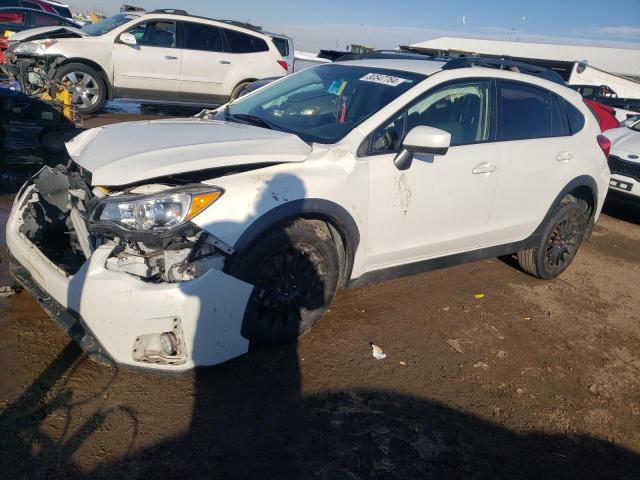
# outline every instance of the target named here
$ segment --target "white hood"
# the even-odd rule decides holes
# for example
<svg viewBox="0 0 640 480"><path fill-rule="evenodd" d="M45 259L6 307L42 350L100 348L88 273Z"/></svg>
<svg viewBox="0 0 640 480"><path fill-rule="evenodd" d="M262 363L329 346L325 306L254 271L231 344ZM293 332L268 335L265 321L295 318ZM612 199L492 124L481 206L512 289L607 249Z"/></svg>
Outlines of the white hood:
<svg viewBox="0 0 640 480"><path fill-rule="evenodd" d="M54 38L63 38L67 32L71 36L79 35L83 37L88 35L79 28L76 28L68 26L48 26L46 27L42 27L34 28L15 33L9 37L9 42L21 42L37 38L42 39L51 37Z"/></svg>
<svg viewBox="0 0 640 480"><path fill-rule="evenodd" d="M110 186L124 185L160 177L222 167L266 163L298 162L305 161L312 148L295 135L243 124L206 120L193 118L122 123L91 129L77 136L66 144L71 158L80 166L92 173L92 184Z"/></svg>
<svg viewBox="0 0 640 480"><path fill-rule="evenodd" d="M638 132L626 127L622 127L614 129L608 130L603 134L612 142L611 154L618 156L623 159L628 160L628 155L630 154L640 156L640 132Z"/></svg>

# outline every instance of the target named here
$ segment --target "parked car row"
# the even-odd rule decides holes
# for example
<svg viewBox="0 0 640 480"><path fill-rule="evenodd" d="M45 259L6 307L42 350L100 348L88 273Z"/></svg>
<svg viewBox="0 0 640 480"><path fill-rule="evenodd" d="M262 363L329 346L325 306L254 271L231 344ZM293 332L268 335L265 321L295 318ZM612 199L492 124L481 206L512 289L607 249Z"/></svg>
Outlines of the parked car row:
<svg viewBox="0 0 640 480"><path fill-rule="evenodd" d="M257 79L284 75L293 70L293 47L291 39L285 36L265 33L235 22L221 21L189 15L185 12L172 10L160 10L148 13L122 13L98 23L81 28L37 29L16 34L11 37L7 51L8 65L16 75L27 73L22 82L40 89L46 78L72 83L74 90L74 100L81 112L92 113L100 110L107 99L120 98L143 100L147 102L174 102L219 105L237 97L248 84Z"/></svg>
<svg viewBox="0 0 640 480"><path fill-rule="evenodd" d="M191 118L114 124L83 132L66 145L72 161L68 165L42 169L18 192L6 229L13 274L94 359L128 367L174 372L219 363L246 352L250 345L291 341L320 320L338 290L478 259L515 253L522 270L543 280L558 276L568 267L599 216L611 178L606 159L611 145L583 100L552 71L503 60L466 58L448 61L374 57L322 65L285 76L226 105ZM124 21L106 34L114 47L128 53L152 37L184 62L199 52L176 51L191 38L182 22L213 29L224 50L235 34L252 36L250 45L267 45L259 58L278 64L269 37L225 24L178 15L151 14ZM49 46L35 41L30 48L51 52L72 51L72 39ZM104 39L77 38L99 51Z"/></svg>

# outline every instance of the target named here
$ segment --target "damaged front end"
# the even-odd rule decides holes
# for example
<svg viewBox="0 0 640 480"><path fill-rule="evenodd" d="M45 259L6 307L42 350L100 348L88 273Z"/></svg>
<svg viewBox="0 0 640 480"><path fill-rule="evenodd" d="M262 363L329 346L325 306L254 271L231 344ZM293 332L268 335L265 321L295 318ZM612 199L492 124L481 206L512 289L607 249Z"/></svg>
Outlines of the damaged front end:
<svg viewBox="0 0 640 480"><path fill-rule="evenodd" d="M234 249L189 221L223 194L220 189L199 186L154 184L113 191L100 187L91 187L86 174L81 168L58 166L54 168L46 167L30 180L35 187L23 211L20 232L40 249L52 262L69 275L74 275L97 248L105 244L113 247L105 266L108 270L127 273L145 281L155 283L188 281L198 277L213 268L222 270L226 257L234 253Z"/></svg>
<svg viewBox="0 0 640 480"><path fill-rule="evenodd" d="M68 166L45 167L27 182L18 195L7 228L7 238L15 277L40 300L50 304L46 311L66 311L78 321L77 325L56 320L93 357L93 352L120 365L183 371L198 365L211 365L225 361L247 351L248 341L240 335L240 328L246 304L253 287L222 271L226 260L235 250L192 222L192 218L213 203L224 193L221 189L200 184L155 184L114 189L92 186L89 173L72 163Z"/></svg>

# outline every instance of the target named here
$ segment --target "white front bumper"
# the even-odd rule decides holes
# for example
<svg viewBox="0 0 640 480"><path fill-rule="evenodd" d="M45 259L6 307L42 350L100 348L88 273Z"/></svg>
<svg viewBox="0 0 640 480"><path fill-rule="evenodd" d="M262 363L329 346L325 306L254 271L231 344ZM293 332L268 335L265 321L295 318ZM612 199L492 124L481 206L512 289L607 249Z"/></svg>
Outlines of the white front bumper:
<svg viewBox="0 0 640 480"><path fill-rule="evenodd" d="M19 230L21 216L19 207L31 193L31 186L16 201L6 227L7 245L11 254L29 273L33 281L62 307L77 313L110 358L117 363L128 366L169 371L183 371L198 366L219 364L247 352L249 343L240 333L245 308L253 287L218 270L212 270L194 280L180 283L148 283L128 274L107 270L104 265L113 247L100 246L74 276L67 275L48 259ZM133 347L137 336L172 331L174 318L180 319L188 361L180 365L161 365L133 360Z"/></svg>

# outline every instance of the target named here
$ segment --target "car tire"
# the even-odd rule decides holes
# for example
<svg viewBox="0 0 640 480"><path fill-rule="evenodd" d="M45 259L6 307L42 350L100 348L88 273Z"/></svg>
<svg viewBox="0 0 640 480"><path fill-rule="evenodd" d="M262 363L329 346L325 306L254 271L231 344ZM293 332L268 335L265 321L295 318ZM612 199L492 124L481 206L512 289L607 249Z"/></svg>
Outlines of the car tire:
<svg viewBox="0 0 640 480"><path fill-rule="evenodd" d="M241 332L254 345L265 345L289 342L306 332L321 318L335 296L340 276L340 264L337 249L328 226L320 220L296 219L271 229L261 236L244 255L232 257L228 263L226 271L254 286L245 311Z"/></svg>
<svg viewBox="0 0 640 480"><path fill-rule="evenodd" d="M74 87L73 96L74 103L81 114L91 114L99 111L103 108L107 98L107 86L104 78L102 74L89 66L81 63L70 63L59 68L54 75L54 79L61 82L70 81Z"/></svg>
<svg viewBox="0 0 640 480"><path fill-rule="evenodd" d="M557 206L545 226L537 246L517 252L518 262L523 271L533 276L543 279L549 279L557 277L567 268L575 257L583 240L587 233L591 219L591 212L587 204L572 197L567 197Z"/></svg>
<svg viewBox="0 0 640 480"><path fill-rule="evenodd" d="M253 82L249 81L244 81L246 82L242 82L235 87L232 92L229 101L233 101L237 99L245 88Z"/></svg>

